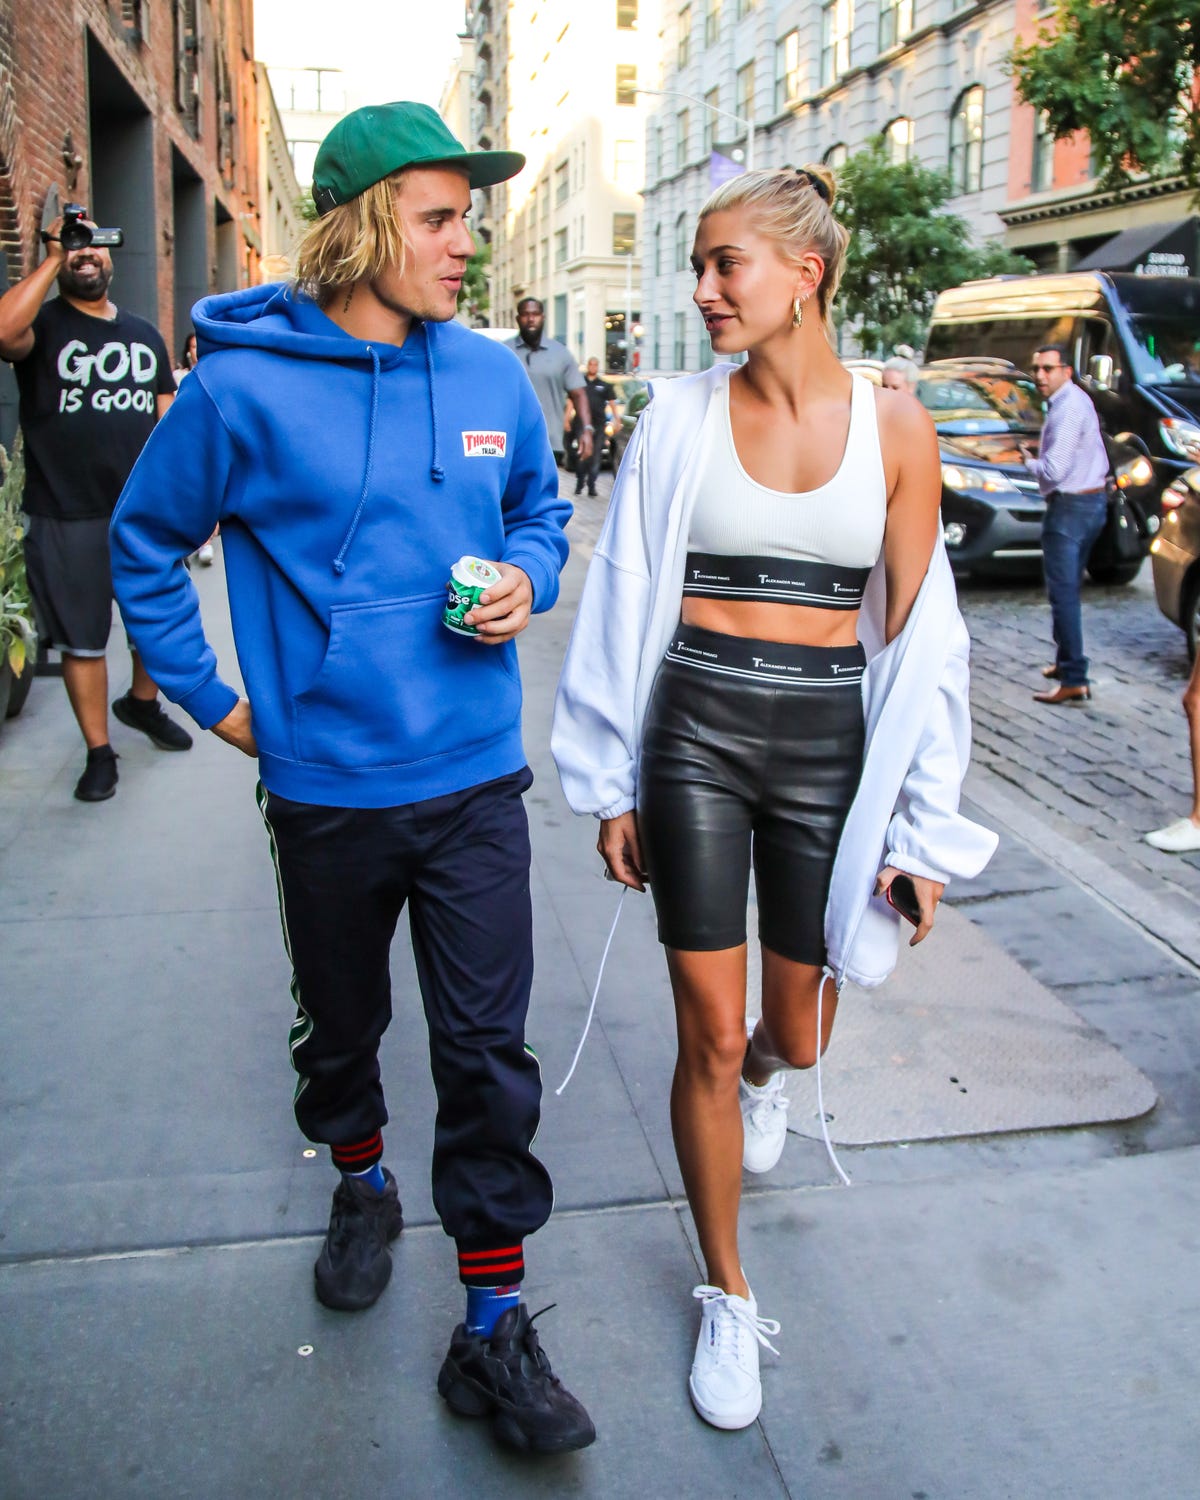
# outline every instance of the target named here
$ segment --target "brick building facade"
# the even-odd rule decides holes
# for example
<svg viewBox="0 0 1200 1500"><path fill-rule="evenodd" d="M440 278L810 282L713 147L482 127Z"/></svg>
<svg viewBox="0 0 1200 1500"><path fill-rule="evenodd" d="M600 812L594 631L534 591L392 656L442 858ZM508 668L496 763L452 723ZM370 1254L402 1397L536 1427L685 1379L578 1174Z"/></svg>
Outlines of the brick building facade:
<svg viewBox="0 0 1200 1500"><path fill-rule="evenodd" d="M232 289L256 281L260 249L257 85L253 57L252 0L38 0L0 0L0 283L15 281L33 269L40 257L39 230L65 200L84 203L98 222L123 228L126 244L114 254L113 300L155 323L175 351L190 327L189 308L209 291ZM9 440L14 423L11 374L4 366L0 395L0 442Z"/></svg>

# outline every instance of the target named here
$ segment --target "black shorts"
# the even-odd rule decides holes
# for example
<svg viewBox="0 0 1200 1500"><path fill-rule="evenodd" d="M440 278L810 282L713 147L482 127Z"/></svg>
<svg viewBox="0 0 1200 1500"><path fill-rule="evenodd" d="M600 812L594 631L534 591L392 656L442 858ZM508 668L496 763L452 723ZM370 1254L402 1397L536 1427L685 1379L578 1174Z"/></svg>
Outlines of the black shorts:
<svg viewBox="0 0 1200 1500"><path fill-rule="evenodd" d="M80 657L105 657L111 627L113 596L107 519L62 520L36 515L30 517L24 544L27 575L41 638L49 648Z"/></svg>
<svg viewBox="0 0 1200 1500"><path fill-rule="evenodd" d="M750 863L754 866L761 943L795 962L818 965L825 963L824 917L834 859L845 819L859 784L864 741L861 683L865 660L863 649L786 646L680 626L660 669L649 706L641 754L637 808L641 848L656 908L660 941L680 951L715 951L745 942Z"/></svg>

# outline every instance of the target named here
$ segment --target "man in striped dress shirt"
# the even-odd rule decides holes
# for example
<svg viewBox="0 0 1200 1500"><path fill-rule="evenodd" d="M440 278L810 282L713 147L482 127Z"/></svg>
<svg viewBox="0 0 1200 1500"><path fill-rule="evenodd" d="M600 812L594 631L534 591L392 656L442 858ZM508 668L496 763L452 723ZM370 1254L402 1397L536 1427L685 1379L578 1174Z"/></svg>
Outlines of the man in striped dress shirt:
<svg viewBox="0 0 1200 1500"><path fill-rule="evenodd" d="M1036 477L1047 507L1043 530L1043 567L1056 647L1056 663L1043 669L1043 676L1057 680L1057 688L1033 694L1036 701L1049 704L1078 704L1089 699L1088 660L1084 653L1081 602L1082 579L1088 556L1105 523L1109 463L1093 403L1075 382L1067 348L1054 343L1035 350L1031 368L1037 390L1048 405L1037 459L1022 445L1026 466Z"/></svg>

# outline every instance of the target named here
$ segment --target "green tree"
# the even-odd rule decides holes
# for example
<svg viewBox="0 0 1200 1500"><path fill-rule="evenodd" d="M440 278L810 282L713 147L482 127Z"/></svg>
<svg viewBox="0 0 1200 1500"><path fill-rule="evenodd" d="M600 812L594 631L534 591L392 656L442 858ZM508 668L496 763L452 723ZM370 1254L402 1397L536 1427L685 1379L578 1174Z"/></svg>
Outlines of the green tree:
<svg viewBox="0 0 1200 1500"><path fill-rule="evenodd" d="M1200 0L1059 0L1050 26L1040 28L1035 41L1014 48L1011 65L1020 97L1046 115L1056 140L1084 130L1089 134L1098 175L1105 187L1118 187L1135 174L1158 176L1180 173L1191 188L1200 192L1200 116L1197 109L1197 78L1200 73Z"/></svg>
<svg viewBox="0 0 1200 1500"><path fill-rule="evenodd" d="M949 175L911 160L896 165L888 161L882 142L878 140L849 159L838 173L837 215L851 233L836 307L841 322L858 322L857 338L867 354L888 353L899 343L921 346L938 292L974 278L1030 270L1029 262L996 244L974 245L967 222L943 208L953 191Z"/></svg>
<svg viewBox="0 0 1200 1500"><path fill-rule="evenodd" d="M475 253L468 260L457 301L457 308L460 312L467 305L473 319L487 314L490 308L490 297L487 270L491 262L491 244L486 242L479 242Z"/></svg>

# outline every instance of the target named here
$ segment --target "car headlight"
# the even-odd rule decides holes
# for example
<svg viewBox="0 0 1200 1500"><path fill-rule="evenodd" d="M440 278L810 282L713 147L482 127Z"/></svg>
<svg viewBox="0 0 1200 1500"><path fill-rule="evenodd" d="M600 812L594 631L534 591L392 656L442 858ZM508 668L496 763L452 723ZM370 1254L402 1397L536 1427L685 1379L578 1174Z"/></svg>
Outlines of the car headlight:
<svg viewBox="0 0 1200 1500"><path fill-rule="evenodd" d="M962 522L952 521L945 524L943 532L944 541L947 548L954 548L962 546L967 537L967 529Z"/></svg>
<svg viewBox="0 0 1200 1500"><path fill-rule="evenodd" d="M1174 453L1195 462L1200 462L1200 427L1191 422L1172 418L1165 418L1160 421L1159 426L1160 435L1167 448Z"/></svg>
<svg viewBox="0 0 1200 1500"><path fill-rule="evenodd" d="M1143 454L1130 461L1119 465L1115 470L1116 484L1122 489L1133 487L1143 487L1153 482L1154 472L1152 464Z"/></svg>
<svg viewBox="0 0 1200 1500"><path fill-rule="evenodd" d="M954 491L976 491L1018 493L1010 480L1002 473L993 469L962 466L943 463L941 467L942 483Z"/></svg>

